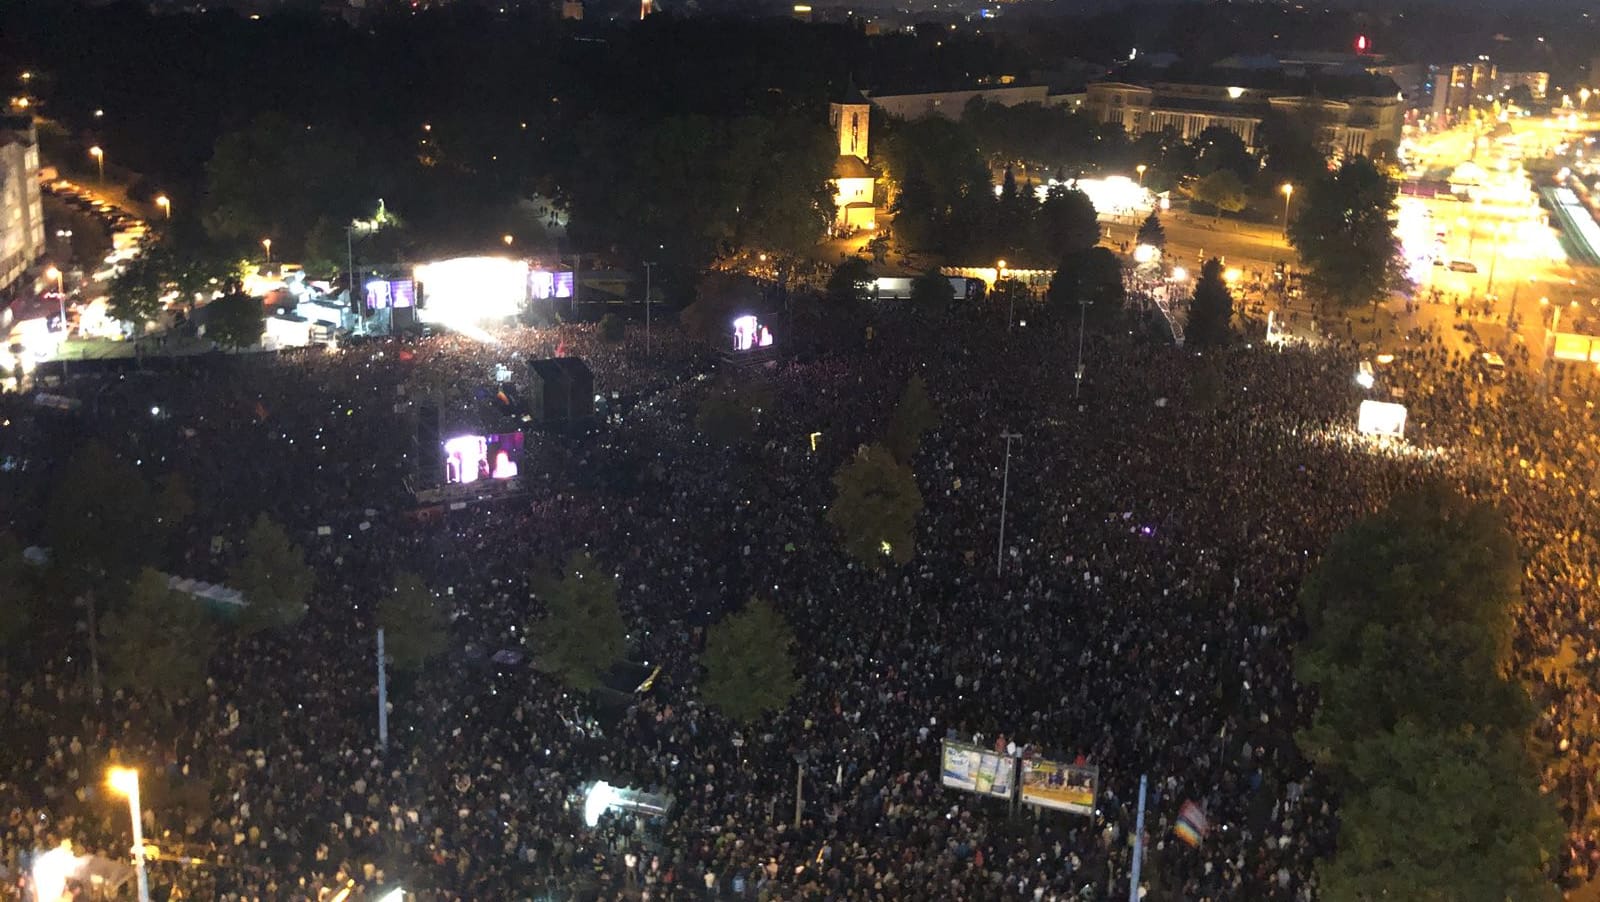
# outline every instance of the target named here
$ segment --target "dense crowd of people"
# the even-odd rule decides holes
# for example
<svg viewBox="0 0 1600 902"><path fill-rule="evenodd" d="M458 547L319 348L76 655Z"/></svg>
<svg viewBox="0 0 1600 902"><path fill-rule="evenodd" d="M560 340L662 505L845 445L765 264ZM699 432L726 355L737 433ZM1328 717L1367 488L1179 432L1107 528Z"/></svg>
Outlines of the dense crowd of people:
<svg viewBox="0 0 1600 902"><path fill-rule="evenodd" d="M1140 775L1148 775L1146 899L1313 899L1316 861L1333 851L1337 812L1323 778L1293 745L1313 708L1292 675L1299 582L1336 532L1401 489L1441 475L1505 507L1528 557L1527 604L1516 643L1554 760L1547 781L1572 829L1562 877L1586 880L1600 865L1593 784L1600 699L1593 689L1594 407L1552 390L1516 359L1505 382L1434 344L1417 343L1381 370L1377 391L1396 391L1411 408L1410 444L1383 448L1354 435L1356 356L1346 350L1241 348L1204 357L1116 336L1090 336L1081 398L1073 400L1070 328L1038 320L1016 331L983 319L874 330L869 337L707 381L711 359L660 326L647 360L637 333L611 344L586 327L506 330L495 345L455 337L386 341L193 373L82 379L65 389L90 401L75 415L41 410L23 396L0 400L8 485L49 478L55 460L97 435L152 475L184 473L197 509L160 568L220 581L248 524L262 511L287 525L319 575L306 619L283 631L230 639L212 661L206 695L174 702L119 689L94 703L79 634L14 656L0 677L7 740L0 747L0 899L17 897L29 855L65 841L121 860L130 842L127 807L102 787L108 763L135 764L146 776L145 837L200 864L157 860L152 883L170 899L323 900L352 880L359 900L401 883L421 899L822 899L1079 900L1126 894ZM416 441L415 405L492 386L494 368L560 352L588 360L599 388L638 400L585 434L530 434L520 496L418 516L407 490L435 460ZM941 414L913 461L924 500L912 563L879 572L847 559L823 518L838 465L882 435L903 385L920 374ZM530 662L541 609L534 578L579 549L615 573L636 663L661 672L646 691L575 694ZM756 595L774 602L795 631L800 690L783 710L748 727L732 723L698 698L706 628ZM1093 816L1009 807L940 785L940 744L946 738L1096 765L1101 783ZM452 611L448 652L390 687L391 748L378 748L371 643L375 607L401 569L419 573ZM721 446L696 433L694 411L718 380L765 380L771 392L750 441ZM670 813L648 821L613 812L586 826L583 793L597 780L671 797ZM1173 822L1187 800L1205 809L1211 829L1196 848L1175 840ZM996 562L1006 430L1022 436L1011 451L1004 545ZM1566 642L1578 653L1559 674L1545 664Z"/></svg>

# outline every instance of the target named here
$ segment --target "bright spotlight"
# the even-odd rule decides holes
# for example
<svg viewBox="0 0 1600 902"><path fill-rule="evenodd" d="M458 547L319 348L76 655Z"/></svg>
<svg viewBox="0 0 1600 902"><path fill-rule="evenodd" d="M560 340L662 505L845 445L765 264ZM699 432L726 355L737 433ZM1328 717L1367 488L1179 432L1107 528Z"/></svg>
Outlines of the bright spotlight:
<svg viewBox="0 0 1600 902"><path fill-rule="evenodd" d="M1358 372L1355 378L1356 383L1361 387L1365 389L1372 389L1375 383L1375 379L1372 373L1364 372Z"/></svg>
<svg viewBox="0 0 1600 902"><path fill-rule="evenodd" d="M590 827L597 826L600 818L618 799L617 791L605 781L597 781L590 789L586 797L584 809L585 824Z"/></svg>

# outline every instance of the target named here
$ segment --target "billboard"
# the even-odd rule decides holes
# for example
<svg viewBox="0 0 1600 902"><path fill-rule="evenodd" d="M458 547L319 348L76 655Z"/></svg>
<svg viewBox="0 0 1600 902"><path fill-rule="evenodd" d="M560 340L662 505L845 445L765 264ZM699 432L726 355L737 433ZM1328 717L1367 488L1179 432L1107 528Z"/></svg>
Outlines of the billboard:
<svg viewBox="0 0 1600 902"><path fill-rule="evenodd" d="M965 743L945 739L942 746L941 781L944 786L998 798L1011 798L1014 791L1015 759L1002 753L998 753Z"/></svg>
<svg viewBox="0 0 1600 902"><path fill-rule="evenodd" d="M445 481L450 484L467 484L483 479L506 480L518 476L524 436L519 432L501 434L456 436L443 442Z"/></svg>
<svg viewBox="0 0 1600 902"><path fill-rule="evenodd" d="M1365 435L1399 437L1403 435L1408 410L1404 405L1370 400L1363 400L1360 405L1358 416L1358 431Z"/></svg>
<svg viewBox="0 0 1600 902"><path fill-rule="evenodd" d="M1555 332L1553 338L1552 356L1557 360L1600 364L1600 337L1574 333Z"/></svg>
<svg viewBox="0 0 1600 902"><path fill-rule="evenodd" d="M415 282L410 279L401 279L389 280L375 279L366 283L366 307L370 310L390 308L406 308L415 306Z"/></svg>
<svg viewBox="0 0 1600 902"><path fill-rule="evenodd" d="M1098 784L1098 768L1091 766L1080 766L1041 759L1023 760L1021 767L1021 798L1024 803L1082 814L1093 814Z"/></svg>

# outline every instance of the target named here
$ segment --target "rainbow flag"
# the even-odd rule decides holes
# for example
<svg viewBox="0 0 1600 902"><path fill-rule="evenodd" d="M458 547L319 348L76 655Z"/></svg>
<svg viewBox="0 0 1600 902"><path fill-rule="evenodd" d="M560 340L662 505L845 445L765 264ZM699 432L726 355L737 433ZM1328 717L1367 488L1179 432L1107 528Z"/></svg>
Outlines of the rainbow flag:
<svg viewBox="0 0 1600 902"><path fill-rule="evenodd" d="M1209 829L1209 822L1204 810L1193 801L1186 801L1180 810L1174 833L1179 840L1192 847L1199 847Z"/></svg>

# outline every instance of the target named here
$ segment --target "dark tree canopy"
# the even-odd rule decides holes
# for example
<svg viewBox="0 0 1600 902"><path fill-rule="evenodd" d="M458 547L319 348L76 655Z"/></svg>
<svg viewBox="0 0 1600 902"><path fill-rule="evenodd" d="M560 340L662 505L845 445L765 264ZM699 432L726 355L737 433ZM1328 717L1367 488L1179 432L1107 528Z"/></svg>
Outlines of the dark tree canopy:
<svg viewBox="0 0 1600 902"><path fill-rule="evenodd" d="M1067 255L1053 276L1048 293L1049 303L1062 315L1077 315L1079 302L1087 302L1086 320L1092 325L1103 327L1117 320L1122 312L1125 294L1121 263L1114 252L1105 247L1092 247L1083 251Z"/></svg>
<svg viewBox="0 0 1600 902"><path fill-rule="evenodd" d="M266 328L264 307L261 300L236 291L215 300L208 305L209 314L205 335L223 349L242 350L259 344Z"/></svg>
<svg viewBox="0 0 1600 902"><path fill-rule="evenodd" d="M926 384L920 375L914 374L908 381L891 419L884 441L897 460L908 465L919 447L925 433L937 426L939 418L938 412L927 392Z"/></svg>
<svg viewBox="0 0 1600 902"><path fill-rule="evenodd" d="M539 666L575 689L586 690L598 687L604 674L625 654L627 647L627 628L616 597L617 581L586 554L578 553L570 557L560 578L543 577L536 582L535 594L544 605L546 615L530 627L539 657Z"/></svg>
<svg viewBox="0 0 1600 902"><path fill-rule="evenodd" d="M1233 298L1223 276L1223 268L1220 259L1212 258L1204 263L1194 289L1184 334L1186 345L1201 348L1224 347L1230 339L1233 311Z"/></svg>
<svg viewBox="0 0 1600 902"><path fill-rule="evenodd" d="M902 565L912 560L915 550L915 523L924 503L911 468L899 462L887 447L877 444L860 448L855 456L840 467L833 478L837 496L827 512L827 520L838 532L845 551L858 561L870 567L882 567L887 559Z"/></svg>
<svg viewBox="0 0 1600 902"><path fill-rule="evenodd" d="M706 671L702 693L708 702L734 721L749 722L783 708L799 687L792 650L795 640L792 630L773 605L758 598L750 601L743 610L727 616L708 631L705 651L701 659Z"/></svg>
<svg viewBox="0 0 1600 902"><path fill-rule="evenodd" d="M99 625L106 652L110 684L142 695L151 694L170 702L187 698L204 691L208 665L216 644L215 632L199 600L171 590L165 575L146 567L132 583L126 603L104 615Z"/></svg>
<svg viewBox="0 0 1600 902"><path fill-rule="evenodd" d="M306 599L315 581L315 572L305 563L303 550L292 544L286 530L264 514L260 514L244 538L243 555L230 572L230 583L243 594L246 607L240 619L240 626L249 631L285 627L299 622L306 613Z"/></svg>
<svg viewBox="0 0 1600 902"><path fill-rule="evenodd" d="M1296 249L1315 289L1323 296L1345 307L1378 302L1405 282L1398 241L1393 231L1396 187L1366 158L1356 158L1309 184L1289 229L1290 242Z"/></svg>
<svg viewBox="0 0 1600 902"><path fill-rule="evenodd" d="M1520 605L1522 569L1514 541L1500 513L1484 504L1467 502L1448 488L1434 486L1395 498L1387 508L1342 532L1303 585L1300 599L1309 633L1296 652L1296 673L1320 701L1311 727L1296 737L1301 749L1322 765L1343 797L1337 853L1320 867L1327 899L1555 899L1546 870L1562 840L1554 805L1540 790L1540 774L1526 741L1533 713L1523 686L1509 675L1514 610Z"/></svg>
<svg viewBox="0 0 1600 902"><path fill-rule="evenodd" d="M426 662L444 651L448 644L449 618L437 595L414 573L402 572L396 576L394 590L380 602L377 619L385 634L385 651L397 669L408 671L420 670Z"/></svg>

